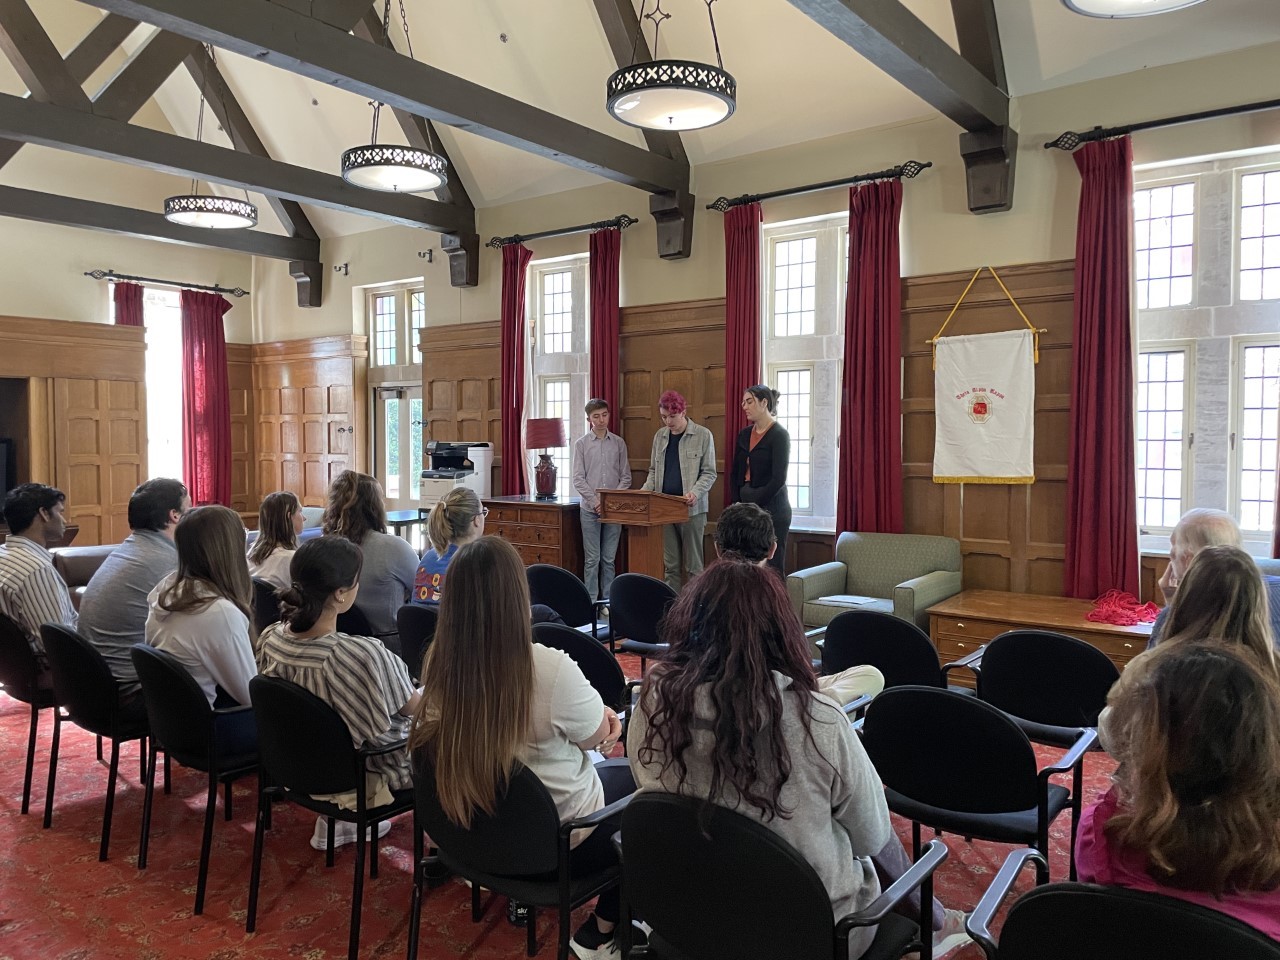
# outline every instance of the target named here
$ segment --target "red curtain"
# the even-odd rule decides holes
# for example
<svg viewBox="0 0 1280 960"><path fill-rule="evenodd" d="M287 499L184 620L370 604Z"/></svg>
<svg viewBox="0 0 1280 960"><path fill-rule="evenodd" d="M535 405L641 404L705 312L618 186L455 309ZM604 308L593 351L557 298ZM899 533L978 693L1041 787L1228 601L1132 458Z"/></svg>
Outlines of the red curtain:
<svg viewBox="0 0 1280 960"><path fill-rule="evenodd" d="M621 414L618 405L619 381L619 337L620 321L619 296L620 241L621 231L616 229L602 229L591 233L589 246L591 339L590 348L590 396L604 399L609 405L616 429Z"/></svg>
<svg viewBox="0 0 1280 960"><path fill-rule="evenodd" d="M183 290L180 297L182 329L183 439L184 478L194 505L214 503L229 506L231 498L231 439L230 402L223 316L233 304L217 294Z"/></svg>
<svg viewBox="0 0 1280 960"><path fill-rule="evenodd" d="M1085 144L1073 154L1082 179L1078 218L1074 289L1073 356L1065 544L1064 591L1067 596L1092 599L1113 588L1139 595L1139 574L1134 425L1134 395L1131 314L1132 147L1127 137Z"/></svg>
<svg viewBox="0 0 1280 960"><path fill-rule="evenodd" d="M844 364L840 419L837 531L900 533L903 529L901 426L901 373L899 224L902 201L901 180L888 180L859 185L850 189L849 236L849 261L845 317Z"/></svg>
<svg viewBox="0 0 1280 960"><path fill-rule="evenodd" d="M503 495L523 495L528 492L524 464L522 427L525 399L525 370L527 338L525 292L527 266L532 257L531 251L519 243L502 247L503 261L501 306L501 361L502 365L501 398L502 409L501 430L501 482Z"/></svg>
<svg viewBox="0 0 1280 960"><path fill-rule="evenodd" d="M727 469L733 458L737 435L744 423L740 410L741 399L746 388L761 382L760 345L760 288L762 211L758 202L729 208L724 217L726 260L726 307L725 426L722 454ZM737 499L732 483L724 482L723 486L724 506L729 506Z"/></svg>
<svg viewBox="0 0 1280 960"><path fill-rule="evenodd" d="M141 285L125 282L115 282L113 286L113 297L115 309L115 325L139 327L143 326L143 295L144 289Z"/></svg>

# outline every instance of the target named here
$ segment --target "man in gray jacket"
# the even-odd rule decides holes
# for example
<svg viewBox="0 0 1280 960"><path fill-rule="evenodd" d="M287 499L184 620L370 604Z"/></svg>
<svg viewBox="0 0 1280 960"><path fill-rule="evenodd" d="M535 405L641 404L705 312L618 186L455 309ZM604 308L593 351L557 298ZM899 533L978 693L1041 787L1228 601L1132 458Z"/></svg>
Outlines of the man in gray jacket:
<svg viewBox="0 0 1280 960"><path fill-rule="evenodd" d="M656 432L652 445L649 475L642 489L683 497L691 510L688 522L664 527L664 579L673 590L679 591L682 583L682 566L691 578L703 570L703 540L709 506L708 494L717 477L713 436L709 430L688 420L686 399L676 391L668 390L659 398L659 411L664 426Z"/></svg>

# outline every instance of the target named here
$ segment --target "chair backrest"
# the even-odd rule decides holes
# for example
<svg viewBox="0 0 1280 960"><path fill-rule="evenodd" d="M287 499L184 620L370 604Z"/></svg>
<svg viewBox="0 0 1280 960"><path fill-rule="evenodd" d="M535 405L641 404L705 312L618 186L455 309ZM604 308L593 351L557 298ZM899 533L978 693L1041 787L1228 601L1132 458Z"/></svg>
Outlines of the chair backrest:
<svg viewBox="0 0 1280 960"><path fill-rule="evenodd" d="M440 806L437 792L435 767L426 748L418 748L412 758L416 817L419 824L448 858L480 872L502 876L529 876L553 872L557 869L557 851L559 819L555 804L545 786L529 768L518 767L503 793L498 796L493 816L477 810L468 829L450 821Z"/></svg>
<svg viewBox="0 0 1280 960"><path fill-rule="evenodd" d="M348 727L332 707L302 687L279 678L258 675L250 681L250 693L257 727L260 763L271 784L304 794L335 794L357 790L357 756Z"/></svg>
<svg viewBox="0 0 1280 960"><path fill-rule="evenodd" d="M0 684L8 695L29 703L34 693L39 667L24 630L14 621L6 615L0 613Z"/></svg>
<svg viewBox="0 0 1280 960"><path fill-rule="evenodd" d="M642 574L626 573L616 577L610 586L610 628L613 636L645 643L659 643L658 627L669 606L676 598L675 592L663 581Z"/></svg>
<svg viewBox="0 0 1280 960"><path fill-rule="evenodd" d="M41 628L42 641L52 670L55 699L76 724L95 733L110 734L112 718L118 708L118 691L116 682L100 652L75 630L59 624L44 624Z"/></svg>
<svg viewBox="0 0 1280 960"><path fill-rule="evenodd" d="M114 551L118 548L120 544L106 544L102 545L54 547L51 551L53 565L71 591L87 585L99 568Z"/></svg>
<svg viewBox="0 0 1280 960"><path fill-rule="evenodd" d="M135 644L131 651L131 658L140 680L151 733L158 745L180 763L186 766L207 770L212 752L212 710L204 693L185 667L168 653L143 644Z"/></svg>
<svg viewBox="0 0 1280 960"><path fill-rule="evenodd" d="M438 618L438 607L414 604L406 604L401 606L397 612L397 624L401 654L415 683L420 682L423 658L435 634Z"/></svg>
<svg viewBox="0 0 1280 960"><path fill-rule="evenodd" d="M626 679L621 667L611 652L588 634L561 624L542 623L533 625L533 638L536 643L563 651L577 664L590 684L600 695L605 704L615 710L625 710Z"/></svg>
<svg viewBox="0 0 1280 960"><path fill-rule="evenodd" d="M1277 960L1280 956L1280 943L1254 928L1222 912L1161 895L1099 885L1062 882L1034 888L1011 906L1000 933L998 953L1000 960L1074 960L1084 956L1097 960L1129 960L1136 957L1159 957L1163 960L1203 960L1210 957L1237 960Z"/></svg>
<svg viewBox="0 0 1280 960"><path fill-rule="evenodd" d="M338 632L354 636L363 636L370 637L374 636L372 627L365 613L358 606L354 605L345 612L338 615L336 626Z"/></svg>
<svg viewBox="0 0 1280 960"><path fill-rule="evenodd" d="M884 675L886 688L905 685L945 687L935 648L927 635L913 623L884 612L864 610L849 610L836 616L827 626L822 649L822 673L831 674L862 664L874 666Z"/></svg>
<svg viewBox="0 0 1280 960"><path fill-rule="evenodd" d="M884 690L868 707L863 728L863 744L885 786L916 801L954 811L983 814L1031 809L1038 804L1037 761L1029 740L1013 720L991 705L954 691L925 686L902 686Z"/></svg>
<svg viewBox="0 0 1280 960"><path fill-rule="evenodd" d="M267 628L281 619L280 605L276 593L276 585L265 579L255 576L252 580L253 588L253 616L255 647L257 638Z"/></svg>
<svg viewBox="0 0 1280 960"><path fill-rule="evenodd" d="M889 599L896 585L934 571L960 572L961 566L959 541L948 537L902 534L843 532L838 536L834 558L847 566L846 592Z"/></svg>
<svg viewBox="0 0 1280 960"><path fill-rule="evenodd" d="M653 928L653 934L685 960L775 960L780 957L832 957L834 920L830 896L813 867L775 832L743 815L695 799L654 792L636 794L622 815L622 829L626 892L631 908Z"/></svg>
<svg viewBox="0 0 1280 960"><path fill-rule="evenodd" d="M1112 685L1120 678L1119 670L1104 653L1087 643L1063 634L1037 630L1017 630L1004 633L989 642L983 654L977 692L981 699L1016 717L1038 723L1064 727L1095 727Z"/></svg>
<svg viewBox="0 0 1280 960"><path fill-rule="evenodd" d="M526 574L532 603L545 605L551 608L570 626L579 626L591 624L595 616L595 609L587 589L583 582L570 571L553 564L531 564L526 570Z"/></svg>

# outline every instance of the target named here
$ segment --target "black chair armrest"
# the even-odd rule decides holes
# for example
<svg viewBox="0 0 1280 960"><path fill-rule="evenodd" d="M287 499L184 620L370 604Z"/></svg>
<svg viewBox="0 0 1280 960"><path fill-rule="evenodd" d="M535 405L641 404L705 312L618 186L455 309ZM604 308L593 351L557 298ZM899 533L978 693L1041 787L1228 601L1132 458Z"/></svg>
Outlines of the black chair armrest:
<svg viewBox="0 0 1280 960"><path fill-rule="evenodd" d="M358 749L357 753L362 759L370 757L388 754L407 747L407 738L403 738L394 742L385 745L371 746L366 745Z"/></svg>
<svg viewBox="0 0 1280 960"><path fill-rule="evenodd" d="M911 867L877 898L861 910L843 917L836 923L835 934L837 938L847 938L849 931L854 928L878 924L902 901L924 883L949 855L949 849L940 839L933 839L924 846L921 857ZM926 904L922 904L922 911L926 916L931 908Z"/></svg>
<svg viewBox="0 0 1280 960"><path fill-rule="evenodd" d="M1042 783L1047 782L1049 775L1068 772L1081 763L1084 756L1096 742L1098 738L1097 730L1093 728L1083 728L1082 734L1068 750L1059 758L1057 762L1040 770L1039 775Z"/></svg>
<svg viewBox="0 0 1280 960"><path fill-rule="evenodd" d="M215 718L217 717L233 715L252 711L252 705L244 706L239 705L234 707L215 708L212 712Z"/></svg>
<svg viewBox="0 0 1280 960"><path fill-rule="evenodd" d="M1043 854L1031 848L1024 848L1010 853L966 922L966 930L983 951L988 960L993 960L997 954L997 944L990 930L991 921L1010 891L1017 877L1027 863L1037 864L1040 870L1047 869L1047 861Z"/></svg>
<svg viewBox="0 0 1280 960"><path fill-rule="evenodd" d="M806 630L804 634L805 639L820 647L823 645L825 636L827 629L826 625Z"/></svg>
<svg viewBox="0 0 1280 960"><path fill-rule="evenodd" d="M942 670L944 679L949 671L955 668L962 668L966 667L970 669L975 673L979 673L981 668L981 662L985 652L986 645L984 644L972 653L964 657L949 663L943 666Z"/></svg>
<svg viewBox="0 0 1280 960"><path fill-rule="evenodd" d="M611 803L591 814L564 822L560 825L559 832L561 838L566 838L575 830L594 827L613 816L622 812L630 802L634 794L630 794Z"/></svg>

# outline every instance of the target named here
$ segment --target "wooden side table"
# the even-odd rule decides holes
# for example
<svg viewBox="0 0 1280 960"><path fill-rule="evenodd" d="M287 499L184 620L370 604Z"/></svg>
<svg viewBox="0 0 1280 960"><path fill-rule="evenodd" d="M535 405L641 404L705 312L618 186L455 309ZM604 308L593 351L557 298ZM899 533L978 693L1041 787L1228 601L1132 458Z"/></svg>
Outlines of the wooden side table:
<svg viewBox="0 0 1280 960"><path fill-rule="evenodd" d="M489 510L485 530L486 534L496 534L511 542L526 564L545 563L559 566L581 577L583 572L583 552L580 519L580 498L537 501L533 496L492 497L481 502Z"/></svg>
<svg viewBox="0 0 1280 960"><path fill-rule="evenodd" d="M930 608L930 636L943 664L962 658L1001 633L1016 629L1043 629L1065 634L1089 643L1105 654L1122 670L1133 657L1145 650L1151 634L1152 624L1125 626L1089 621L1086 616L1093 606L1089 600L985 590L965 590ZM973 680L957 671L950 674L952 682L972 686Z"/></svg>

